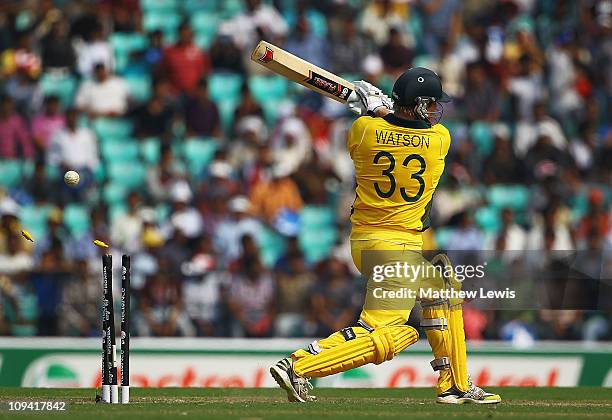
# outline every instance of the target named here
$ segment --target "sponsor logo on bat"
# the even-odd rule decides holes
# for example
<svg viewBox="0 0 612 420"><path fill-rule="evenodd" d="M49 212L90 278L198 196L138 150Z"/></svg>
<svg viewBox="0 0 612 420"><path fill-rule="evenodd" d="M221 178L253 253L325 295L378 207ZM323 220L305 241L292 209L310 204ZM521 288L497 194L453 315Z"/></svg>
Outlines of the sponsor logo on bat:
<svg viewBox="0 0 612 420"><path fill-rule="evenodd" d="M324 76L310 70L309 76L305 81L306 83L329 93L343 100L347 100L352 91L349 87L343 86L336 82Z"/></svg>
<svg viewBox="0 0 612 420"><path fill-rule="evenodd" d="M266 51L265 52L259 59L259 61L266 63L267 63L273 60L273 50L272 50L268 47L266 47Z"/></svg>

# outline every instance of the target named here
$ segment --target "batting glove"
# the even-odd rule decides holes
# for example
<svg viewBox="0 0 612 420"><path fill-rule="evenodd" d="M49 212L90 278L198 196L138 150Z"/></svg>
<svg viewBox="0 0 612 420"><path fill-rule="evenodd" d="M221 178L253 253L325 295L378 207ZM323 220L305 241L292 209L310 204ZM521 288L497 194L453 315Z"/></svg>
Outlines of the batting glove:
<svg viewBox="0 0 612 420"><path fill-rule="evenodd" d="M347 101L348 107L350 111L358 115L362 115L373 114L378 108L383 107L390 109L393 107L393 101L378 88L367 82L363 81L356 81L354 84L354 90L349 97Z"/></svg>

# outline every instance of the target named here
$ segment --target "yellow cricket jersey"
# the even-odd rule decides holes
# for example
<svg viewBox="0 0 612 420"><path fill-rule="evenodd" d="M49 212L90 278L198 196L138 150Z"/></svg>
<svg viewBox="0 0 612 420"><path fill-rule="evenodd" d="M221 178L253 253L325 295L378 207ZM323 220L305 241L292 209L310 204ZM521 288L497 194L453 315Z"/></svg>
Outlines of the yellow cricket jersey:
<svg viewBox="0 0 612 420"><path fill-rule="evenodd" d="M355 166L356 180L356 196L351 215L353 230L365 231L369 228L388 230L421 232L429 227L429 215L433 195L444 169L444 161L449 149L451 140L448 129L439 123L430 128L424 121L411 121L398 118L393 114L380 118L366 116L358 118L351 127L348 138L348 149Z"/></svg>

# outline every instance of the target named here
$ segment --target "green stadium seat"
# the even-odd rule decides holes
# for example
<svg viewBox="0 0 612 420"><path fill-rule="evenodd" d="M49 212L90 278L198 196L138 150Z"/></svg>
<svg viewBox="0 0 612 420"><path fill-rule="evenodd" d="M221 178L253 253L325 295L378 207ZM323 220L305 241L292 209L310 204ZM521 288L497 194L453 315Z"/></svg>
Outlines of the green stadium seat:
<svg viewBox="0 0 612 420"><path fill-rule="evenodd" d="M203 33L215 35L220 22L219 17L214 13L206 11L198 11L191 15L190 21L193 29L196 34L203 34Z"/></svg>
<svg viewBox="0 0 612 420"><path fill-rule="evenodd" d="M235 111L238 105L238 100L233 98L231 99L226 99L218 101L217 100L217 104L219 112L222 125L225 132L229 132L229 130L233 122L234 116Z"/></svg>
<svg viewBox="0 0 612 420"><path fill-rule="evenodd" d="M129 190L124 184L120 183L108 183L104 188L103 194L103 198L105 203L110 206L125 202Z"/></svg>
<svg viewBox="0 0 612 420"><path fill-rule="evenodd" d="M54 95L58 97L63 107L67 107L72 105L77 87L77 81L73 76L48 73L43 73L39 81L39 86L43 95L46 96Z"/></svg>
<svg viewBox="0 0 612 420"><path fill-rule="evenodd" d="M108 178L110 182L119 184L124 186L128 189L138 189L144 187L146 179L146 171L142 164L133 162L119 162L115 163L111 162L108 165Z"/></svg>
<svg viewBox="0 0 612 420"><path fill-rule="evenodd" d="M499 210L507 207L512 209L515 211L521 211L525 210L529 202L529 195L530 193L528 188L521 185L494 185L487 190L486 197L489 204Z"/></svg>
<svg viewBox="0 0 612 420"><path fill-rule="evenodd" d="M194 138L189 138L184 142L183 149L183 156L188 165L190 173L194 176L199 175L204 168L211 162L218 147L217 143L214 139Z"/></svg>
<svg viewBox="0 0 612 420"><path fill-rule="evenodd" d="M118 217L127 213L127 205L124 203L116 203L118 204L111 205L109 208L109 213L108 211L110 222L113 223L117 218Z"/></svg>
<svg viewBox="0 0 612 420"><path fill-rule="evenodd" d="M418 46L421 42L422 36L422 29L423 23L420 14L416 8L415 9L411 9L410 16L406 24L405 29L406 27L406 32L413 35Z"/></svg>
<svg viewBox="0 0 612 420"><path fill-rule="evenodd" d="M212 44L214 40L216 34L214 33L195 33L194 38L194 42L200 49L204 50L208 50Z"/></svg>
<svg viewBox="0 0 612 420"><path fill-rule="evenodd" d="M148 100L151 96L152 86L150 77L145 75L132 75L125 77L126 84L127 83L130 95L136 102L144 102Z"/></svg>
<svg viewBox="0 0 612 420"><path fill-rule="evenodd" d="M474 218L477 225L486 233L498 232L501 227L501 220L500 215L498 209L490 206L480 207L475 213Z"/></svg>
<svg viewBox="0 0 612 420"><path fill-rule="evenodd" d="M208 50L210 47L217 33L218 26L220 22L218 15L209 11L199 10L192 15L191 24L194 30L194 40L197 46L204 50Z"/></svg>
<svg viewBox="0 0 612 420"><path fill-rule="evenodd" d="M209 77L208 81L209 95L212 100L217 102L227 100L232 100L236 101L239 100L240 92L243 82L242 76L230 73L214 73Z"/></svg>
<svg viewBox="0 0 612 420"><path fill-rule="evenodd" d="M334 227L335 225L336 216L333 208L326 206L318 206L310 205L305 207L304 207L300 213L301 230L319 229L320 228Z"/></svg>
<svg viewBox="0 0 612 420"><path fill-rule="evenodd" d="M158 29L162 31L167 41L168 41L170 37L176 37L176 31L182 19L181 14L170 12L164 12L150 11L143 14L143 27L146 32L151 32Z"/></svg>
<svg viewBox="0 0 612 420"><path fill-rule="evenodd" d="M489 156L493 150L494 144L494 138L491 126L487 123L477 121L477 122L472 123L469 129L469 135L473 142L475 146L477 153L481 156Z"/></svg>
<svg viewBox="0 0 612 420"><path fill-rule="evenodd" d="M0 185L1 185L7 188L12 188L17 186L23 182L23 166L22 161L16 160L0 160Z"/></svg>
<svg viewBox="0 0 612 420"><path fill-rule="evenodd" d="M277 100L286 96L288 87L288 82L286 78L274 75L270 76L265 76L257 75L251 77L249 80L249 87L251 94L256 101L261 102L272 99Z"/></svg>
<svg viewBox="0 0 612 420"><path fill-rule="evenodd" d="M278 118L279 109L282 105L282 102L280 102L276 99L270 99L259 102L263 110L265 121L271 125L275 123Z"/></svg>
<svg viewBox="0 0 612 420"><path fill-rule="evenodd" d="M100 183L104 181L106 178L106 172L105 168L103 164L99 164L94 170L93 174L95 183Z"/></svg>
<svg viewBox="0 0 612 420"><path fill-rule="evenodd" d="M179 5L179 0L140 0L140 5L143 12L157 12L162 13L173 12L177 10Z"/></svg>
<svg viewBox="0 0 612 420"><path fill-rule="evenodd" d="M19 212L19 219L22 227L30 232L35 240L37 238L41 238L46 234L49 214L51 209L50 206L45 205L41 206L30 205L28 206L23 206Z"/></svg>
<svg viewBox="0 0 612 420"><path fill-rule="evenodd" d="M135 140L121 139L110 138L100 143L101 154L104 160L108 162L131 162L138 161L140 151L138 144Z"/></svg>
<svg viewBox="0 0 612 420"><path fill-rule="evenodd" d="M454 228L445 227L442 227L435 229L434 234L436 242L438 249L447 249L449 241L454 231Z"/></svg>
<svg viewBox="0 0 612 420"><path fill-rule="evenodd" d="M218 10L218 3L217 5L218 0L183 0L182 5L183 10L187 16L197 12L205 11L210 12L214 12Z"/></svg>
<svg viewBox="0 0 612 420"><path fill-rule="evenodd" d="M221 0L221 14L224 19L228 19L233 17L237 14L243 12L245 9L244 0Z"/></svg>
<svg viewBox="0 0 612 420"><path fill-rule="evenodd" d="M109 138L118 138L122 139L130 137L132 130L132 125L130 121L126 119L102 118L93 119L92 125L93 129L101 141L104 141Z"/></svg>
<svg viewBox="0 0 612 420"><path fill-rule="evenodd" d="M158 163L160 159L161 149L161 142L159 138L153 137L148 137L150 138L143 139L140 144L140 153L144 161L148 165L153 165Z"/></svg>
<svg viewBox="0 0 612 420"><path fill-rule="evenodd" d="M47 164L45 168L47 178L52 181L54 181L59 179L64 176L63 175L59 167L55 165L49 164Z"/></svg>
<svg viewBox="0 0 612 420"><path fill-rule="evenodd" d="M77 238L80 237L88 231L90 226L89 211L87 207L77 204L69 204L64 209L64 223L67 228L73 237Z"/></svg>
<svg viewBox="0 0 612 420"><path fill-rule="evenodd" d="M109 36L109 41L116 55L117 54L123 54L128 55L134 51L142 50L148 46L148 39L144 34L138 33L115 32Z"/></svg>
<svg viewBox="0 0 612 420"><path fill-rule="evenodd" d="M167 204L161 203L162 204L158 204L155 208L155 214L156 222L161 225L165 223L168 219L170 215L171 211L171 207Z"/></svg>
<svg viewBox="0 0 612 420"><path fill-rule="evenodd" d="M276 232L266 228L261 230L261 231L256 240L260 250L260 254L263 264L268 267L272 267L285 251L286 247L286 241L281 235Z"/></svg>
<svg viewBox="0 0 612 420"><path fill-rule="evenodd" d="M300 248L303 252L308 263L316 263L329 256L338 238L338 233L335 227L326 227L328 228L312 229L301 229L298 237L298 241Z"/></svg>

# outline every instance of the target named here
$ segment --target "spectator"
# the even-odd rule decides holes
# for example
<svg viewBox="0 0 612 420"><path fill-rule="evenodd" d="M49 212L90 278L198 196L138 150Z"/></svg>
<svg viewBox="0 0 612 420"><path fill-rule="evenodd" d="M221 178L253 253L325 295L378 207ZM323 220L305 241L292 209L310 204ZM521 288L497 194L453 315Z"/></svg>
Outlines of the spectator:
<svg viewBox="0 0 612 420"><path fill-rule="evenodd" d="M235 43L230 33L219 33L211 45L209 52L211 60L211 66L215 71L224 72L232 72L242 74L245 72L243 61L242 52Z"/></svg>
<svg viewBox="0 0 612 420"><path fill-rule="evenodd" d="M76 170L80 175L81 180L79 184L80 188L87 188L93 180L93 173L99 165L99 159L97 143L95 135L91 129L87 127L78 125L79 113L76 109L70 109L66 111L66 127L57 132L50 140L48 155L48 163L60 167L62 171L71 170Z"/></svg>
<svg viewBox="0 0 612 420"><path fill-rule="evenodd" d="M605 208L605 197L602 191L594 188L589 194L588 209L587 213L580 222L577 234L577 237L584 242L591 236L603 237L611 230L610 215Z"/></svg>
<svg viewBox="0 0 612 420"><path fill-rule="evenodd" d="M484 239L481 231L475 224L472 215L468 212L464 212L457 216L458 220L458 224L457 229L453 232L448 240L447 249L459 251L476 251L482 249Z"/></svg>
<svg viewBox="0 0 612 420"><path fill-rule="evenodd" d="M195 91L194 95L188 98L185 107L184 112L188 135L220 137L221 133L220 118L219 111L216 104L209 98L208 91L208 83L206 79L199 80L199 82Z"/></svg>
<svg viewBox="0 0 612 420"><path fill-rule="evenodd" d="M165 144L161 146L160 159L157 165L153 165L148 169L147 178L147 182L148 192L156 201L165 202L170 200L172 189L176 183L184 179L187 174L185 166L180 160L176 158L170 146Z"/></svg>
<svg viewBox="0 0 612 420"><path fill-rule="evenodd" d="M310 62L323 68L328 68L328 53L325 42L316 35L311 32L308 20L303 14L297 18L295 30L293 34L289 38L285 45L285 49L290 52Z"/></svg>
<svg viewBox="0 0 612 420"><path fill-rule="evenodd" d="M355 20L355 16L349 15L342 19L342 30L334 36L331 37L328 56L330 61L330 67L336 74L351 73L362 66L366 57L372 48L364 37L358 31Z"/></svg>
<svg viewBox="0 0 612 420"><path fill-rule="evenodd" d="M37 299L38 314L37 321L37 334L40 336L54 336L58 334L59 330L59 307L63 290L63 285L60 280L66 277L70 271L60 254L56 253L53 248L42 254L40 263L30 275L30 280L33 284Z"/></svg>
<svg viewBox="0 0 612 420"><path fill-rule="evenodd" d="M263 228L259 220L248 214L251 204L247 198L243 196L237 196L229 200L228 207L230 211L230 218L220 223L215 230L214 240L215 246L219 253L222 260L227 262L237 260L243 251L241 248L241 238L247 235L253 238L259 238Z"/></svg>
<svg viewBox="0 0 612 420"><path fill-rule="evenodd" d="M127 213L118 216L112 224L110 234L111 240L114 245L123 249L127 252L137 253L141 248L141 240L144 222L141 211L141 196L136 192L130 192L127 198Z"/></svg>
<svg viewBox="0 0 612 420"><path fill-rule="evenodd" d="M99 65L101 65L110 72L114 69L114 57L112 49L109 43L105 38L102 26L97 20L93 20L91 28L89 26L84 34L83 42L77 44L76 52L77 54L77 69L82 77L87 78L96 75Z"/></svg>
<svg viewBox="0 0 612 420"><path fill-rule="evenodd" d="M66 21L59 19L52 24L49 32L41 41L41 48L42 64L45 71L50 70L56 71L57 70L68 73L73 71L76 63L76 55L72 44L68 36L68 30Z"/></svg>
<svg viewBox="0 0 612 420"><path fill-rule="evenodd" d="M292 174L303 164L308 161L312 153L312 141L310 134L304 122L298 118L288 118L279 124L277 130L278 134L272 137L270 141L272 147L275 170L288 174Z"/></svg>
<svg viewBox="0 0 612 420"><path fill-rule="evenodd" d="M499 184L504 184L519 183L524 177L524 170L521 165L521 162L517 160L513 153L512 146L507 138L500 137L496 137L495 146L493 152L485 162L484 167L483 181L488 185Z"/></svg>
<svg viewBox="0 0 612 420"><path fill-rule="evenodd" d="M407 6L398 1L390 0L376 0L371 2L363 13L360 20L360 26L363 31L372 38L377 45L383 45L388 42L388 38L391 28L395 28L402 27L405 23L408 17L408 10Z"/></svg>
<svg viewBox="0 0 612 420"><path fill-rule="evenodd" d="M61 335L90 337L98 335L99 329L100 284L97 274L89 272L86 260L79 260L76 264L73 276L64 286L59 312L60 316L59 323Z"/></svg>
<svg viewBox="0 0 612 420"><path fill-rule="evenodd" d="M540 137L547 137L550 141L551 146L561 151L567 150L567 141L562 128L558 121L547 114L545 103L537 103L533 109L534 122L522 121L518 123L516 130L514 148L515 146L515 153L520 157L524 157L529 150L537 141Z"/></svg>
<svg viewBox="0 0 612 420"><path fill-rule="evenodd" d="M359 298L354 285L349 275L348 268L338 260L332 258L327 260L323 268L321 268L319 278L311 296L311 315L316 325L316 332L312 335L317 336L326 336L332 332L343 328L354 320L359 308L357 303Z"/></svg>
<svg viewBox="0 0 612 420"><path fill-rule="evenodd" d="M47 96L44 101L44 107L42 112L34 116L32 123L32 135L38 156L43 157L53 137L61 130L65 128L66 120L60 111L60 107L59 98L56 96Z"/></svg>
<svg viewBox="0 0 612 420"><path fill-rule="evenodd" d="M30 158L34 157L34 146L29 131L23 118L14 111L13 102L9 96L0 96L0 158L14 159L19 157Z"/></svg>
<svg viewBox="0 0 612 420"><path fill-rule="evenodd" d="M544 87L543 76L538 66L530 55L522 55L518 61L518 70L508 81L508 91L512 98L514 103L514 112L520 121L531 122L534 118L534 107L544 99L545 92Z"/></svg>
<svg viewBox="0 0 612 420"><path fill-rule="evenodd" d="M247 172L255 163L257 156L259 147L267 140L267 128L263 119L257 116L246 116L240 120L240 123L236 125L236 134L237 138L231 142L229 149L229 161L232 166L236 168L243 168Z"/></svg>
<svg viewBox="0 0 612 420"><path fill-rule="evenodd" d="M522 251L526 249L527 241L527 234L525 230L514 221L514 212L509 208L504 208L501 212L501 219L502 225L500 231L499 236L503 238L505 245L504 250L509 251L507 254L507 261L511 261L518 258L523 258L524 254L515 251Z"/></svg>
<svg viewBox="0 0 612 420"><path fill-rule="evenodd" d="M180 231L186 238L191 239L198 237L202 234L204 227L202 217L195 208L190 205L193 198L193 194L188 184L184 181L175 183L172 188L170 194L174 207L170 219L170 224L174 230Z"/></svg>
<svg viewBox="0 0 612 420"><path fill-rule="evenodd" d="M385 67L385 71L394 75L399 75L408 68L410 68L413 56L413 54L411 50L407 48L402 40L402 36L400 32L397 28L392 27L389 32L388 42L381 47L379 53L383 61Z"/></svg>
<svg viewBox="0 0 612 420"><path fill-rule="evenodd" d="M272 224L282 211L297 212L304 206L296 184L287 174L275 168L268 180L264 180L254 185L251 193L252 213L256 216L261 218L267 223Z"/></svg>
<svg viewBox="0 0 612 420"><path fill-rule="evenodd" d="M162 61L162 69L177 93L187 95L195 90L199 81L208 74L210 66L208 56L197 47L193 41L193 34L191 26L186 20L178 27L178 42L173 46L169 47L164 51Z"/></svg>
<svg viewBox="0 0 612 420"><path fill-rule="evenodd" d="M195 330L190 321L183 307L181 300L181 290L180 283L174 279L170 273L161 271L149 277L143 291L141 302L141 317L137 318L136 327L139 335L152 336L191 336L195 335Z"/></svg>
<svg viewBox="0 0 612 420"><path fill-rule="evenodd" d="M21 32L17 37L14 48L7 48L0 56L0 80L11 76L18 72L22 72L27 77L34 80L37 79L41 71L41 61L39 56L34 50L32 42L32 35L28 32Z"/></svg>
<svg viewBox="0 0 612 420"><path fill-rule="evenodd" d="M134 131L136 136L140 138L147 137L157 137L166 139L170 134L175 115L175 111L172 105L167 99L163 82L158 82L154 84L152 97L144 104L134 109L131 115L134 122Z"/></svg>
<svg viewBox="0 0 612 420"><path fill-rule="evenodd" d="M85 80L81 85L77 93L75 100L75 105L80 110L88 114L91 118L102 117L116 117L124 115L128 109L129 99L129 90L125 81L121 78L110 73L103 63L99 63L94 66L94 78L91 80Z"/></svg>
<svg viewBox="0 0 612 420"><path fill-rule="evenodd" d="M182 271L186 278L183 288L183 295L186 311L195 327L199 336L215 336L221 334L222 308L226 289L228 285L226 276L221 272L215 270L216 261L212 247L212 242L209 237L205 236L198 241L198 245L191 259L184 264Z"/></svg>
<svg viewBox="0 0 612 420"><path fill-rule="evenodd" d="M249 48L256 38L266 38L270 39L284 37L288 32L288 26L282 15L272 6L268 4L262 4L262 0L246 0L246 11L235 16L232 20L227 23L225 30L232 34L236 45L243 50Z"/></svg>
<svg viewBox="0 0 612 420"><path fill-rule="evenodd" d="M423 28L428 28L422 33L423 38L422 42L427 53L436 57L440 57L440 46L443 42L447 42L452 49L458 39L462 27L461 14L461 2L458 0L419 0L418 5L422 13L423 19Z"/></svg>
<svg viewBox="0 0 612 420"><path fill-rule="evenodd" d="M313 273L309 271L304 257L297 247L297 238L293 238L291 248L286 254L281 267L279 267L277 280L278 288L278 294L277 298L278 306L278 313L275 323L275 335L282 337L301 337L306 335L311 332L306 330L307 320L311 322L308 304L311 292L316 283L316 277Z"/></svg>
<svg viewBox="0 0 612 420"><path fill-rule="evenodd" d="M250 116L258 116L262 118L264 117L263 109L255 100L251 94L248 84L244 83L241 89L241 100L236 109L234 113L234 121L238 124L243 117Z"/></svg>
<svg viewBox="0 0 612 420"><path fill-rule="evenodd" d="M155 70L161 62L163 55L163 49L164 39L162 30L157 29L148 34L149 41L147 46L143 53L144 62L145 62L148 68Z"/></svg>
<svg viewBox="0 0 612 420"><path fill-rule="evenodd" d="M241 265L242 269L231 276L229 294L229 309L235 323L234 328L239 332L235 335L250 337L268 337L273 331L274 302L276 290L274 279L271 274L264 269L257 256L242 257Z"/></svg>
<svg viewBox="0 0 612 420"><path fill-rule="evenodd" d="M492 122L496 121L499 117L501 109L501 99L498 87L487 74L484 63L475 63L467 67L467 83L465 91L469 93L465 95L464 100L467 121L481 121Z"/></svg>
<svg viewBox="0 0 612 420"><path fill-rule="evenodd" d="M28 118L39 108L42 98L40 90L36 80L31 77L22 69L18 69L7 81L5 87L6 93L13 99L17 112Z"/></svg>
<svg viewBox="0 0 612 420"><path fill-rule="evenodd" d="M24 249L22 240L15 234L18 232L12 232L14 233L6 238L6 242L7 246L6 253L0 254L0 274L5 274L11 276L25 273L33 268L33 261L31 255Z"/></svg>

